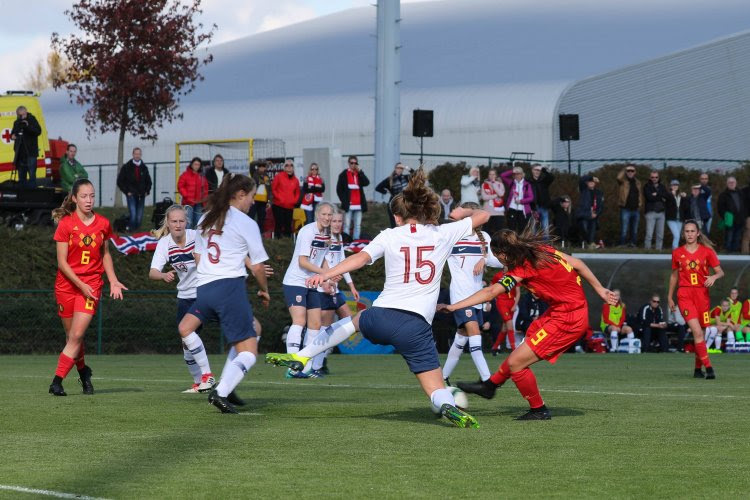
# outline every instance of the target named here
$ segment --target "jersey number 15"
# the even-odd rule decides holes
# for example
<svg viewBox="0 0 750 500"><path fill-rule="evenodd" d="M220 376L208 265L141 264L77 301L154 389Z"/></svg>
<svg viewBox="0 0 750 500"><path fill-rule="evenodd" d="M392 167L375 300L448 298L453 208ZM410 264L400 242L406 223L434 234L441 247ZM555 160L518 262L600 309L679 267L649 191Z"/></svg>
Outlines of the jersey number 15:
<svg viewBox="0 0 750 500"><path fill-rule="evenodd" d="M427 284L431 282L435 276L436 270L435 263L427 259L423 258L423 253L432 251L436 248L433 246L421 246L415 248L416 252L416 269L422 269L422 271L414 271L414 277L419 284ZM412 248L404 246L399 249L404 255L405 267L403 283L409 283L411 271L411 252ZM422 277L422 273L428 271L429 273L426 277Z"/></svg>

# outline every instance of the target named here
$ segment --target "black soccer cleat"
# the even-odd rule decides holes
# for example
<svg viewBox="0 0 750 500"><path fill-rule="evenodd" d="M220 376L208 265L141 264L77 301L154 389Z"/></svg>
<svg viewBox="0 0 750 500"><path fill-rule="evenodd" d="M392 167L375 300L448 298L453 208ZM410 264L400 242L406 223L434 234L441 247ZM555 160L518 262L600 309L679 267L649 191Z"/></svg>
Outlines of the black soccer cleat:
<svg viewBox="0 0 750 500"><path fill-rule="evenodd" d="M86 364L83 369L79 371L79 382L82 386L83 394L90 395L94 395L94 389L93 385L91 381L92 371Z"/></svg>
<svg viewBox="0 0 750 500"><path fill-rule="evenodd" d="M236 394L237 393L233 390L234 391L230 392L226 398L227 401L232 404L236 406L245 406L246 402Z"/></svg>
<svg viewBox="0 0 750 500"><path fill-rule="evenodd" d="M62 378L55 376L49 388L49 393L58 396L67 396L62 385Z"/></svg>
<svg viewBox="0 0 750 500"><path fill-rule="evenodd" d="M710 380L716 379L716 376L713 368L711 367L707 367L706 370L706 374L705 379Z"/></svg>
<svg viewBox="0 0 750 500"><path fill-rule="evenodd" d="M492 399L495 395L498 386L493 383L490 379L485 380L487 381L474 383L460 382L456 383L458 388L467 393L475 394L487 399Z"/></svg>
<svg viewBox="0 0 750 500"><path fill-rule="evenodd" d="M215 389L210 392L208 399L208 402L216 407L223 413L234 414L238 414L238 412L230 402L224 397L219 396Z"/></svg>
<svg viewBox="0 0 750 500"><path fill-rule="evenodd" d="M694 371L694 378L701 378L701 379L705 378L705 376L702 370L703 369L697 368Z"/></svg>
<svg viewBox="0 0 750 500"><path fill-rule="evenodd" d="M550 420L551 416L549 410L544 405L538 408L532 408L526 413L520 416L514 419L520 421L535 420Z"/></svg>

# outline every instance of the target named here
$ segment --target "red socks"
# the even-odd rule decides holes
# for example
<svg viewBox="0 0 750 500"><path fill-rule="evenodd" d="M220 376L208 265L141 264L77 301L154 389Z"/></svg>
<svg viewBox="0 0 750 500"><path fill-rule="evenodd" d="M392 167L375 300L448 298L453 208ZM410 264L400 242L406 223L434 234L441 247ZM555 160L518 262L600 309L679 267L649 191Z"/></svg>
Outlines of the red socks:
<svg viewBox="0 0 750 500"><path fill-rule="evenodd" d="M705 341L695 343L696 368L700 368L699 362L701 363L707 368L711 368L711 363L709 358Z"/></svg>
<svg viewBox="0 0 750 500"><path fill-rule="evenodd" d="M85 346L83 342L82 342L80 346L79 352L78 356L76 360L76 367L78 371L82 371L85 367L84 355L85 353Z"/></svg>
<svg viewBox="0 0 750 500"><path fill-rule="evenodd" d="M522 396L528 401L531 408L534 409L545 405L539 391L535 377L533 373L530 369L526 368L512 374L511 377Z"/></svg>
<svg viewBox="0 0 750 500"><path fill-rule="evenodd" d="M54 375L58 376L64 379L71 370L75 363L75 360L62 353L59 355L58 365Z"/></svg>
<svg viewBox="0 0 750 500"><path fill-rule="evenodd" d="M511 377L510 370L507 357L500 366L497 371L490 376L490 379L495 385L499 386L503 384L507 379Z"/></svg>
<svg viewBox="0 0 750 500"><path fill-rule="evenodd" d="M507 333L510 345L511 351L515 350L516 347L515 342L515 334L514 330L508 330Z"/></svg>
<svg viewBox="0 0 750 500"><path fill-rule="evenodd" d="M506 336L506 332L502 331L500 331L493 345L492 346L491 350L496 351L494 350L499 350L500 345L505 341Z"/></svg>

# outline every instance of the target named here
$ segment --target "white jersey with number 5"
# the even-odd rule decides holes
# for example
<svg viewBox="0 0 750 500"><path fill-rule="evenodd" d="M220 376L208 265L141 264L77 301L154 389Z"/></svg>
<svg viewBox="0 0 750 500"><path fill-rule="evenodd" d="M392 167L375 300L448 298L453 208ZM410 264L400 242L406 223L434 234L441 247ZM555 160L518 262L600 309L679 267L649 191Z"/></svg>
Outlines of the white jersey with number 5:
<svg viewBox="0 0 750 500"><path fill-rule="evenodd" d="M234 207L230 207L226 214L225 221L221 233L216 233L213 229L204 235L199 229L196 233L195 246L195 253L200 255L197 273L197 287L219 279L248 276L244 260L247 255L254 265L268 260L268 256L263 246L260 232L257 223L247 215ZM206 216L202 215L201 222Z"/></svg>
<svg viewBox="0 0 750 500"><path fill-rule="evenodd" d="M428 323L432 322L439 293L442 270L456 242L472 233L472 222L470 217L463 220L438 226L417 224L408 224L398 227L384 230L362 250L370 255L372 262L384 256L386 278L383 290L377 299L373 302L373 306L411 311L422 316Z"/></svg>

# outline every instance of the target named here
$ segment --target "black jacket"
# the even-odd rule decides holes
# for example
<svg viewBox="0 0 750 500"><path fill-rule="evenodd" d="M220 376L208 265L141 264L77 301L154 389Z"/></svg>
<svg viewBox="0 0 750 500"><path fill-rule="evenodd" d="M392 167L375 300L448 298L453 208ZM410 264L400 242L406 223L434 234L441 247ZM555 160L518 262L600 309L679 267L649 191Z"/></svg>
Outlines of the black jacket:
<svg viewBox="0 0 750 500"><path fill-rule="evenodd" d="M656 309L652 309L649 302L639 309L638 318L641 330L642 328L649 327L651 323L660 323L664 321L661 307L657 307Z"/></svg>
<svg viewBox="0 0 750 500"><path fill-rule="evenodd" d="M548 172L546 168L542 168L539 178L535 180L532 176L526 179L531 184L534 195L534 208L550 208L551 204L551 199L549 193L549 185L554 181L554 176Z"/></svg>
<svg viewBox="0 0 750 500"><path fill-rule="evenodd" d="M725 213L729 212L733 214L733 227L744 227L748 211L747 210L747 203L745 198L746 194L743 190L736 190L739 196L739 206L737 206L733 200L729 190L725 189L719 196L717 209L720 217L724 220Z"/></svg>
<svg viewBox="0 0 750 500"><path fill-rule="evenodd" d="M680 197L680 202L678 207L676 198L669 191L665 204L665 210L666 220L677 221L681 221L692 218L690 215L690 206L691 200L689 196Z"/></svg>
<svg viewBox="0 0 750 500"><path fill-rule="evenodd" d="M649 181L643 187L645 202L645 212L655 212L660 213L665 211L667 198L669 195L667 188L660 182L656 184Z"/></svg>
<svg viewBox="0 0 750 500"><path fill-rule="evenodd" d="M121 168L117 178L117 187L125 194L129 193L140 196L144 196L150 193L152 186L152 181L150 177L149 171L144 161L137 167L131 159L126 163ZM136 181L136 168L139 168L139 179Z"/></svg>
<svg viewBox="0 0 750 500"><path fill-rule="evenodd" d="M409 175L403 174L392 177L393 181L391 183L391 176L388 176L375 187L375 191L381 194L390 194L391 199L402 191L407 185L409 181Z"/></svg>
<svg viewBox="0 0 750 500"><path fill-rule="evenodd" d="M603 210L603 194L600 190L595 188L592 190L588 189L587 182L590 178L590 176L583 176L579 182L580 195L577 207L575 213L577 220L583 219L588 220L592 220L592 216L591 211L595 201L596 203L596 207L597 221Z"/></svg>
<svg viewBox="0 0 750 500"><path fill-rule="evenodd" d="M217 176L214 168L210 167L205 170L205 176L208 183L209 189L209 193L210 193L216 190L218 186L218 176ZM224 167L224 174L226 177L228 170Z"/></svg>
<svg viewBox="0 0 750 500"><path fill-rule="evenodd" d="M31 113L27 113L27 117L23 120L19 117L14 121L11 134L15 135L14 146L14 163L29 157L35 158L39 155L38 138L41 133L41 127L38 121Z"/></svg>
<svg viewBox="0 0 750 500"><path fill-rule="evenodd" d="M552 221L556 234L563 240L568 240L571 226L572 226L571 214L561 206L562 198L558 198L552 202L551 209L553 213Z"/></svg>
<svg viewBox="0 0 750 500"><path fill-rule="evenodd" d="M349 199L350 197L347 178L347 168L341 172L338 178L336 189L340 202L341 209L347 211L349 210ZM359 170L358 174L359 178L360 196L362 212L367 212L367 203L364 190L363 188L369 185L370 181L362 170Z"/></svg>

